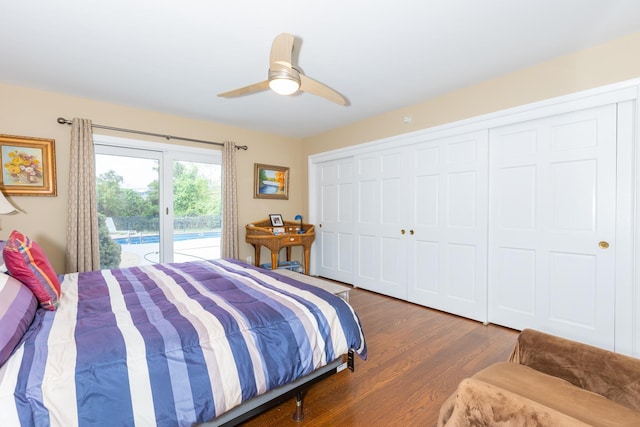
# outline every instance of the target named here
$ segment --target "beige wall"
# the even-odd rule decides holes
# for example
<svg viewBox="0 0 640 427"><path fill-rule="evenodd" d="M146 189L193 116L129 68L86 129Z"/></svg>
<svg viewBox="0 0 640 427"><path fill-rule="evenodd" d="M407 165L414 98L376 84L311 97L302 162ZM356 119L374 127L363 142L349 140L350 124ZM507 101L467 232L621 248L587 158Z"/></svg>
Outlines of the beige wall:
<svg viewBox="0 0 640 427"><path fill-rule="evenodd" d="M70 127L56 123L58 116L70 119L77 117L87 118L98 124L212 141L232 140L240 145L248 145L250 150L238 152L238 181L241 260L253 254L253 248L244 242L244 225L258 219L266 218L269 213L281 213L287 221L300 212L306 200L306 187L296 184L303 172L299 140L271 135L211 122L195 120L59 94L4 84L0 84L0 134L5 134L55 139L58 197L35 197L13 196L7 198L23 212L14 215L0 216L0 239L5 239L12 229L18 229L31 237L43 247L57 272L64 272L64 259L66 238L68 170ZM290 167L291 181L289 201L253 199L253 181L254 163L263 163ZM112 133L113 135L129 137L134 135ZM268 261L268 255L264 249L263 260ZM107 131L95 130L101 134Z"/></svg>
<svg viewBox="0 0 640 427"><path fill-rule="evenodd" d="M640 77L640 32L490 80L410 106L374 117L300 141L211 122L195 120L32 89L0 84L0 133L56 139L58 197L13 197L9 199L24 213L0 218L0 238L6 237L12 229L16 228L30 235L43 246L57 272L63 272L64 262L68 173L64 166L68 163L70 127L56 124L56 117L82 117L91 119L94 123L214 141L232 140L249 146L249 150L238 152L239 180L240 240L244 242L244 224L263 218L269 213L282 213L285 219L292 219L298 212L308 217L307 164L309 155L393 136L603 85ZM253 163L263 163L290 167L290 197L288 201L253 199ZM242 243L241 260L253 254L252 246ZM403 116L411 116L412 122L408 125L403 123ZM267 262L267 253L263 250L262 262Z"/></svg>
<svg viewBox="0 0 640 427"><path fill-rule="evenodd" d="M533 66L410 106L374 117L303 140L302 154L305 159L310 155L333 150L428 128L567 94L640 77L640 33L633 34ZM403 123L404 116L409 116L413 119L410 124ZM307 177L309 172L305 169L302 176ZM302 167L307 168L308 164L306 159Z"/></svg>

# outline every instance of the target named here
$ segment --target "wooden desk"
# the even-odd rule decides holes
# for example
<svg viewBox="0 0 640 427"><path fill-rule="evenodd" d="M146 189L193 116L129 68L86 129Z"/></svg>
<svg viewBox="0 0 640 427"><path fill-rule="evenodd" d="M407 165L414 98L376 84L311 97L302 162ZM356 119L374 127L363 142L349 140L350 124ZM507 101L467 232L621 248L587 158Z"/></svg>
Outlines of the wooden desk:
<svg viewBox="0 0 640 427"><path fill-rule="evenodd" d="M261 247L265 245L271 252L271 265L272 269L277 269L278 263L278 257L281 249L286 248L286 253L287 261L290 261L291 251L291 247L296 246L303 246L304 252L303 266L305 274L309 275L310 253L311 245L315 238L315 230L313 225L309 224L301 224L305 233L299 233L300 227L299 223L291 221L284 221L285 234L281 234L275 235L269 219L248 224L246 227L246 242L253 245L255 254L254 257L254 265L259 267Z"/></svg>

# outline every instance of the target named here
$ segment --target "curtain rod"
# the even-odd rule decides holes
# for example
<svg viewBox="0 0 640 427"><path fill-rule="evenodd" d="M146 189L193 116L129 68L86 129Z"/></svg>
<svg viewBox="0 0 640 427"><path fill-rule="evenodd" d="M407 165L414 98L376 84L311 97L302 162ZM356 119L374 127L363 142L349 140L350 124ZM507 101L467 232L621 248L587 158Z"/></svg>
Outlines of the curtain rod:
<svg viewBox="0 0 640 427"><path fill-rule="evenodd" d="M92 124L92 128L96 128L110 130L121 132L131 133L164 138L168 140L172 139L193 142L203 143L213 145L224 146L224 143L188 138L175 136L155 133L135 130L121 128L101 125ZM71 125L73 121L60 117L56 120L60 124L64 124ZM246 145L241 146L235 145L236 149L248 150L248 146Z"/></svg>

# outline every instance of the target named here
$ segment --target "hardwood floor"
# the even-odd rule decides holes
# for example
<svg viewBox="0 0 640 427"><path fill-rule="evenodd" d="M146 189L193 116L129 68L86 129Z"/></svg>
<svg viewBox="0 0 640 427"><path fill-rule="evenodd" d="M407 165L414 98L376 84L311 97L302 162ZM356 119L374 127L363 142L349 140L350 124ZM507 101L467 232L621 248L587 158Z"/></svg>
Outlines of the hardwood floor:
<svg viewBox="0 0 640 427"><path fill-rule="evenodd" d="M517 331L493 325L487 325L359 289L352 289L350 295L350 302L361 319L368 348L368 361L363 361L356 356L355 372L342 371L312 386L304 395L304 420L296 422L291 417L295 409L295 399L291 399L242 424L247 427L282 426L434 426L436 422L440 406L455 389L460 380L497 361L505 361L514 347Z"/></svg>

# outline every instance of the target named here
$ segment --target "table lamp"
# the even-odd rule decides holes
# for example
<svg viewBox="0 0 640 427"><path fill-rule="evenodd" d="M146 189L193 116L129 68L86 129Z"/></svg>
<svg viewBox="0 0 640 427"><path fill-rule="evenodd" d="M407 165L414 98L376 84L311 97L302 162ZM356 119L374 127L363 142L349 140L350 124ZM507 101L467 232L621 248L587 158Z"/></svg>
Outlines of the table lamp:
<svg viewBox="0 0 640 427"><path fill-rule="evenodd" d="M5 197L3 193L0 190L0 214L4 215L5 214L10 214L16 212L17 210Z"/></svg>
<svg viewBox="0 0 640 427"><path fill-rule="evenodd" d="M304 233L302 220L302 216L299 214L297 215L296 215L294 219L300 221L300 227L298 231L298 234L302 234Z"/></svg>

